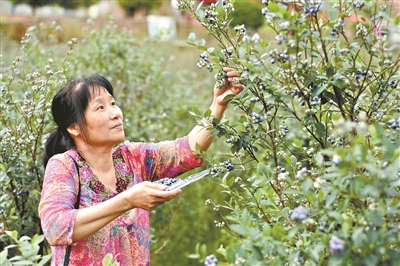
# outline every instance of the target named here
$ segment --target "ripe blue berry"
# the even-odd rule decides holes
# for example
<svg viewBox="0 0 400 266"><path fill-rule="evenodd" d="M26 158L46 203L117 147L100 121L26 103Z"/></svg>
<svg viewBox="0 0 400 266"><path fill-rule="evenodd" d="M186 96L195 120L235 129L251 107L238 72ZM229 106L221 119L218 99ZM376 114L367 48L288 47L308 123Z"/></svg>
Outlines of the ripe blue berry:
<svg viewBox="0 0 400 266"><path fill-rule="evenodd" d="M344 249L344 245L343 240L333 235L329 241L329 248L331 253L339 253L343 251Z"/></svg>
<svg viewBox="0 0 400 266"><path fill-rule="evenodd" d="M308 216L308 209L301 205L297 207L296 207L291 214L290 219L295 220L299 220L301 221L307 218Z"/></svg>
<svg viewBox="0 0 400 266"><path fill-rule="evenodd" d="M205 261L204 264L206 266L217 266L218 264L218 259L213 255L215 254L211 254L207 256Z"/></svg>

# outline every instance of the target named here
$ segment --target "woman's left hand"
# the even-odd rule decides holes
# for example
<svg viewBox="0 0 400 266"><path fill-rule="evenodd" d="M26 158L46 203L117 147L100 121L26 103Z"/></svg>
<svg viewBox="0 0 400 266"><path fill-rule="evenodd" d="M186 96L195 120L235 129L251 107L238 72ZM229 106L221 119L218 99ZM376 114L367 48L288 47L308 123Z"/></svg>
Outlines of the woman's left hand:
<svg viewBox="0 0 400 266"><path fill-rule="evenodd" d="M225 84L226 85L221 88L214 87L214 102L219 105L224 106L228 104L231 99L231 97L226 98L227 96L232 95L236 95L240 93L244 88L243 84L237 82L236 79L239 79L237 71L235 69L228 67L224 67L223 70L226 73Z"/></svg>

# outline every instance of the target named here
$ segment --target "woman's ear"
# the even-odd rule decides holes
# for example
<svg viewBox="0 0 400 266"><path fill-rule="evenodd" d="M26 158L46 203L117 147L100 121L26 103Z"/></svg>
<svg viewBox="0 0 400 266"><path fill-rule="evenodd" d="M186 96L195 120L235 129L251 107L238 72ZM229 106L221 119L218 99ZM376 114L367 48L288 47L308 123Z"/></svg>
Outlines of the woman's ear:
<svg viewBox="0 0 400 266"><path fill-rule="evenodd" d="M77 137L79 134L79 132L78 127L76 123L75 123L71 125L67 128L67 130L69 133L70 134L73 136Z"/></svg>

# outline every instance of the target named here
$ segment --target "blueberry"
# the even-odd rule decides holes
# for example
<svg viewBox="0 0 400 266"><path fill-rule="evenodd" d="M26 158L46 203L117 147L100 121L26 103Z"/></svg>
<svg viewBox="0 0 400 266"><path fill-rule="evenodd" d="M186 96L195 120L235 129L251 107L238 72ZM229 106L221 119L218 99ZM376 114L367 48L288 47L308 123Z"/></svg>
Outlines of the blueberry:
<svg viewBox="0 0 400 266"><path fill-rule="evenodd" d="M293 211L290 217L290 219L295 220L303 220L307 218L308 216L308 209L301 205L293 209Z"/></svg>

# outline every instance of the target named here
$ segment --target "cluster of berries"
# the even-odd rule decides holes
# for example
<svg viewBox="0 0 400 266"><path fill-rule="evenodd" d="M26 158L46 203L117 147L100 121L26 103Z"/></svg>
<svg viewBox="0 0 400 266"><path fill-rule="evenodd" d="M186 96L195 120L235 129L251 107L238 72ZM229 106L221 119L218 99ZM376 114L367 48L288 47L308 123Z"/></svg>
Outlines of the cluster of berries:
<svg viewBox="0 0 400 266"><path fill-rule="evenodd" d="M206 68L211 71L215 68L214 67L213 63L209 62L209 54L207 52L203 52L200 56L201 60L198 61L197 66L200 68L206 67Z"/></svg>
<svg viewBox="0 0 400 266"><path fill-rule="evenodd" d="M263 122L264 121L264 117L263 117L259 114L255 112L252 112L252 113L251 117L254 122L259 123Z"/></svg>
<svg viewBox="0 0 400 266"><path fill-rule="evenodd" d="M276 40L278 45L280 45L284 42L285 42L287 38L281 33L279 33L279 34L275 36L275 40Z"/></svg>
<svg viewBox="0 0 400 266"><path fill-rule="evenodd" d="M254 103L255 102L259 102L260 100L260 98L258 97L254 97L249 100Z"/></svg>
<svg viewBox="0 0 400 266"><path fill-rule="evenodd" d="M234 28L235 31L238 32L239 37L240 36L244 36L246 33L246 29L244 24L240 25L239 25Z"/></svg>
<svg viewBox="0 0 400 266"><path fill-rule="evenodd" d="M226 160L228 161L224 161L224 164L227 170L230 171L234 170L235 168L232 163L232 160L230 159Z"/></svg>
<svg viewBox="0 0 400 266"><path fill-rule="evenodd" d="M327 139L332 145L334 145L336 141L336 140L328 136Z"/></svg>
<svg viewBox="0 0 400 266"><path fill-rule="evenodd" d="M364 38L366 38L368 35L368 29L362 24L360 23L356 25L356 35L357 37L360 36Z"/></svg>
<svg viewBox="0 0 400 266"><path fill-rule="evenodd" d="M359 1L354 1L353 3L353 7L355 8L359 8L360 11L363 7L365 3L363 2L365 1L361 1L357 0Z"/></svg>
<svg viewBox="0 0 400 266"><path fill-rule="evenodd" d="M391 80L389 83L390 87L392 88L396 88L396 80Z"/></svg>
<svg viewBox="0 0 400 266"><path fill-rule="evenodd" d="M282 127L282 130L286 135L289 131L288 125L287 127L286 125Z"/></svg>
<svg viewBox="0 0 400 266"><path fill-rule="evenodd" d="M395 129L399 127L400 127L400 118L396 119L398 120L393 119L389 120L388 123L388 124L391 129ZM400 111L399 109L398 111Z"/></svg>
<svg viewBox="0 0 400 266"><path fill-rule="evenodd" d="M346 48L343 48L339 50L339 53L342 55L347 55L350 51L350 50Z"/></svg>
<svg viewBox="0 0 400 266"><path fill-rule="evenodd" d="M329 241L329 248L331 253L338 253L343 251L344 249L344 241L339 238L333 235Z"/></svg>
<svg viewBox="0 0 400 266"><path fill-rule="evenodd" d="M313 98L310 104L311 106L315 106L319 104L319 98L320 97L317 96L313 97Z"/></svg>
<svg viewBox="0 0 400 266"><path fill-rule="evenodd" d="M215 254L211 254L207 256L205 261L204 264L206 266L217 266L218 264L218 259L213 255Z"/></svg>
<svg viewBox="0 0 400 266"><path fill-rule="evenodd" d="M308 86L309 90L311 91L309 92L314 92L315 91L319 88L317 84L313 83L310 83Z"/></svg>
<svg viewBox="0 0 400 266"><path fill-rule="evenodd" d="M305 16L311 16L317 14L319 10L319 7L312 4L308 7L303 8L303 12L307 15Z"/></svg>
<svg viewBox="0 0 400 266"><path fill-rule="evenodd" d="M286 171L286 170L283 166L279 165L277 167L280 173L285 173Z"/></svg>
<svg viewBox="0 0 400 266"><path fill-rule="evenodd" d="M179 179L171 178L164 178L160 179L154 182L154 183L163 185L170 186L177 182L178 180Z"/></svg>
<svg viewBox="0 0 400 266"><path fill-rule="evenodd" d="M294 88L291 93L293 94L293 96L301 97L301 90L300 92L299 88Z"/></svg>
<svg viewBox="0 0 400 266"><path fill-rule="evenodd" d="M210 21L208 22L216 22L217 20L217 18L218 12L210 10L205 10L204 13L204 17Z"/></svg>
<svg viewBox="0 0 400 266"><path fill-rule="evenodd" d="M299 179L307 175L308 171L306 167L303 167L302 169L297 172L295 177L297 178L295 179Z"/></svg>
<svg viewBox="0 0 400 266"><path fill-rule="evenodd" d="M323 221L320 226L319 229L320 231L324 232L325 230L328 226L328 222L324 221Z"/></svg>
<svg viewBox="0 0 400 266"><path fill-rule="evenodd" d="M358 69L356 71L356 79L360 79L362 75L363 76L367 76L367 74L369 78L372 78L373 77L373 73L369 71Z"/></svg>
<svg viewBox="0 0 400 266"><path fill-rule="evenodd" d="M288 51L286 50L283 51L285 52L275 53L275 51L272 55L271 63L274 64L275 64L277 60L283 63L285 63L289 58Z"/></svg>
<svg viewBox="0 0 400 266"><path fill-rule="evenodd" d="M336 24L332 27L330 35L333 36L338 36L339 32L340 33L344 34L345 32L344 25L345 27L344 20L343 18L339 18Z"/></svg>
<svg viewBox="0 0 400 266"><path fill-rule="evenodd" d="M308 209L301 205L293 209L293 210L290 217L291 220L301 220L299 221L305 220L308 216L309 212Z"/></svg>
<svg viewBox="0 0 400 266"><path fill-rule="evenodd" d="M223 173L227 171L229 172L234 170L235 168L233 164L231 159L229 159L225 161L224 162L219 164L219 166L215 165L214 166L211 170L211 173L215 178L219 176L219 172Z"/></svg>

